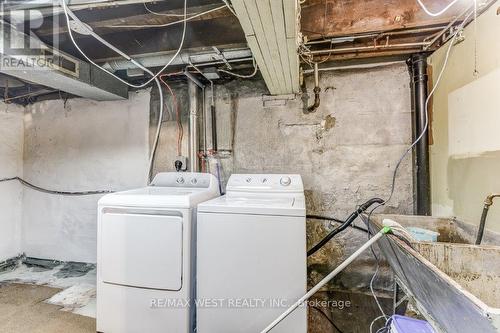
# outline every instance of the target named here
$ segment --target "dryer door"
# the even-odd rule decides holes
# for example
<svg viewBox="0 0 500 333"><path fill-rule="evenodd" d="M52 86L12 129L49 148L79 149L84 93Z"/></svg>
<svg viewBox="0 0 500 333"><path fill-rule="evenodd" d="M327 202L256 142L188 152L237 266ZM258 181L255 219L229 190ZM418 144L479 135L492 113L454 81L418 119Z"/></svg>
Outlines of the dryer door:
<svg viewBox="0 0 500 333"><path fill-rule="evenodd" d="M182 286L182 261L183 229L181 216L104 213L101 222L101 263L102 280L106 283L135 287L168 290L180 290Z"/></svg>

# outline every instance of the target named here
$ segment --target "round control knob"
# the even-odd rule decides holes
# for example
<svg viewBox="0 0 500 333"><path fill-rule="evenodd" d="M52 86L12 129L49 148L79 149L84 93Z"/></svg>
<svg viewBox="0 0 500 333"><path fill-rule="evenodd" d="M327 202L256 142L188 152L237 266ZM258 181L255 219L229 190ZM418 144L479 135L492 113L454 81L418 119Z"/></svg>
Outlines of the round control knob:
<svg viewBox="0 0 500 333"><path fill-rule="evenodd" d="M191 183L192 185L196 185L198 181L196 180L198 179L195 178L191 179Z"/></svg>
<svg viewBox="0 0 500 333"><path fill-rule="evenodd" d="M252 181L252 178L248 177L247 179L246 177L246 182L249 183Z"/></svg>
<svg viewBox="0 0 500 333"><path fill-rule="evenodd" d="M291 183L291 178L287 176L280 178L280 184L283 186L289 186Z"/></svg>
<svg viewBox="0 0 500 333"><path fill-rule="evenodd" d="M185 181L183 177L178 177L180 178L177 178L176 182L179 184L183 184Z"/></svg>

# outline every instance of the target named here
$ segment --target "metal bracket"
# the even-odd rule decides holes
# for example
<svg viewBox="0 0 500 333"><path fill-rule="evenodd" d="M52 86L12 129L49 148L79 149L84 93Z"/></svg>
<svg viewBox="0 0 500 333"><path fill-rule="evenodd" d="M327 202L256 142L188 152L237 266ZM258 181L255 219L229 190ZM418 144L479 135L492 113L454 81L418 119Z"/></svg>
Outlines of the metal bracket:
<svg viewBox="0 0 500 333"><path fill-rule="evenodd" d="M215 46L212 46L213 49L219 57L219 59L215 59L215 60L219 60L223 61L229 70L233 69L232 68L232 67L228 61L225 57L223 53Z"/></svg>

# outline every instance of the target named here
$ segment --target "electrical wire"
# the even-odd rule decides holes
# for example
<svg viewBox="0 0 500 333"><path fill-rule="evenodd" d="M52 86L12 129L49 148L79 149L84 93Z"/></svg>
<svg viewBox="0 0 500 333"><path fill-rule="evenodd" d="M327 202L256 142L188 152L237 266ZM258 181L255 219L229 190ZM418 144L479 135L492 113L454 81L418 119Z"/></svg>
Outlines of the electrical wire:
<svg viewBox="0 0 500 333"><path fill-rule="evenodd" d="M237 16L237 15L234 9L230 3L229 0L222 0L231 12L233 15Z"/></svg>
<svg viewBox="0 0 500 333"><path fill-rule="evenodd" d="M78 45L75 40L71 29L69 17L71 15L72 19L84 26L85 26L67 7L65 0L61 0L63 9L65 14L66 21L69 35L71 40L80 53L93 65L131 87L138 88L142 88L148 85L150 82L155 81L159 91L160 101L160 108L158 124L152 149L150 156L148 168L148 183L151 183L154 164L154 161L161 131L164 108L164 100L162 88L158 77L170 64L177 56L180 52L184 43L186 30L186 22L184 26L181 43L177 51L167 64L155 75L152 71L133 59L89 29L87 29L91 36L126 59L130 61L144 71L152 76L152 78L142 85L136 85L132 84L127 81L122 79L114 74L93 62ZM186 17L187 11L187 0L184 0L184 14Z"/></svg>
<svg viewBox="0 0 500 333"><path fill-rule="evenodd" d="M453 6L453 5L459 1L460 0L454 0L451 2L446 6L444 8L437 12L431 12L425 5L422 1L423 0L417 0L418 3L423 10L429 15L435 17L439 16L443 14Z"/></svg>
<svg viewBox="0 0 500 333"><path fill-rule="evenodd" d="M383 316L380 316L376 318L371 322L370 327L370 333L373 333L373 326L375 323L376 322L381 319L384 318L382 319L387 319Z"/></svg>
<svg viewBox="0 0 500 333"><path fill-rule="evenodd" d="M16 176L17 177L13 177L0 179L0 183L4 182L13 181L19 181L23 185L34 190L44 193L57 195L72 196L77 196L98 195L105 194L114 193L114 191L108 190L104 190L82 191L62 191L47 189L33 184L21 178Z"/></svg>
<svg viewBox="0 0 500 333"><path fill-rule="evenodd" d="M172 97L172 108L175 109L177 126L177 155L180 156L182 155L182 147L183 133L183 129L181 115L176 95L175 94L171 88L169 84L166 83L163 79L164 76L160 76L160 81L165 85Z"/></svg>
<svg viewBox="0 0 500 333"><path fill-rule="evenodd" d="M448 63L451 51L457 36L469 19L473 12L470 12L464 19L457 29L452 38L448 47L443 65L441 69L434 85L427 97L424 105L425 115L425 120L423 129L419 135L414 141L407 149L402 155L398 161L394 169L393 174L390 194L388 198L382 205L387 204L392 198L395 190L395 186L397 175L399 168L403 161L406 157L413 149L428 131L429 121L429 114L428 116L429 108L429 102L440 83L441 80Z"/></svg>
<svg viewBox="0 0 500 333"><path fill-rule="evenodd" d="M176 21L163 24L140 25L107 25L103 27L107 28L155 28L166 27L174 25L181 23L185 23L199 17L213 12L218 11L227 7L227 5L222 5L206 11L195 14L191 16L187 17L187 13L184 17L184 19L178 20Z"/></svg>
<svg viewBox="0 0 500 333"><path fill-rule="evenodd" d="M218 71L224 73L240 78L251 78L255 76L257 74L258 70L258 66L255 61L255 59L253 59L254 70L251 74L247 75L243 75L232 72L226 70L220 69L218 69Z"/></svg>
<svg viewBox="0 0 500 333"><path fill-rule="evenodd" d="M380 270L380 264L377 258L377 264L375 272L372 277L370 281L370 290L373 296L374 296L374 301L375 299L378 308L382 314L382 316L387 317L387 316L384 311L377 296L376 296L373 285L376 278L377 277Z"/></svg>
<svg viewBox="0 0 500 333"><path fill-rule="evenodd" d="M184 21L183 30L179 47L167 64L143 84L133 84L125 80L94 62L80 47L76 41L72 32L70 22L70 17L85 28L87 26L67 7L66 0L61 0L62 5L65 16L70 39L76 48L88 62L110 75L121 82L133 88L144 88L164 72L177 57L182 49L185 41L187 26L187 22L185 18ZM88 28L86 28L88 33L100 42L120 55L141 69L145 70L143 65L108 42ZM187 14L187 0L184 0L184 17L186 18Z"/></svg>
<svg viewBox="0 0 500 333"><path fill-rule="evenodd" d="M158 88L160 101L159 100L160 105L159 110L158 123L155 135L155 137L152 149L150 156L148 167L148 185L152 181L153 171L155 158L157 149L159 142L161 131L163 118L164 108L164 97L160 82L158 78L154 78ZM151 75L152 73L148 68L143 69Z"/></svg>

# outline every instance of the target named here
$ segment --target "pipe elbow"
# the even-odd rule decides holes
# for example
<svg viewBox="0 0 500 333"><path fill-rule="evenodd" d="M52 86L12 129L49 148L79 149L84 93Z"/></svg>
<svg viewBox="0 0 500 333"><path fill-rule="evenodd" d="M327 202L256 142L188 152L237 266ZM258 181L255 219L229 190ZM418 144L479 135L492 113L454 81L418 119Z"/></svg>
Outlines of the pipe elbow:
<svg viewBox="0 0 500 333"><path fill-rule="evenodd" d="M487 196L484 202L485 206L486 206L490 207L489 206L493 205L493 199L499 197L500 197L500 193L494 193L496 194L491 194Z"/></svg>
<svg viewBox="0 0 500 333"><path fill-rule="evenodd" d="M310 113L315 112L320 105L320 96L321 88L318 86L316 86L313 91L314 91L315 98L314 99L314 104L307 108L308 113Z"/></svg>

